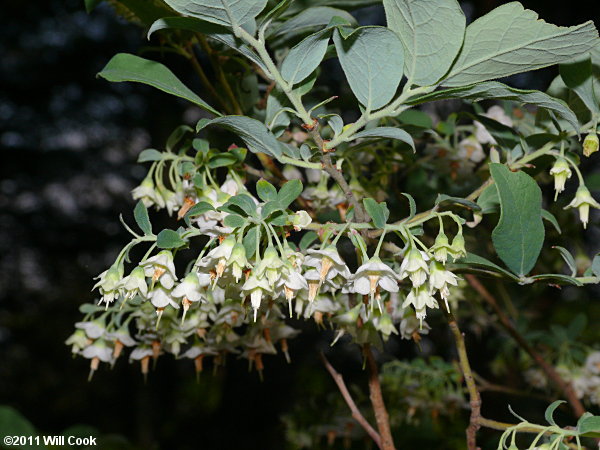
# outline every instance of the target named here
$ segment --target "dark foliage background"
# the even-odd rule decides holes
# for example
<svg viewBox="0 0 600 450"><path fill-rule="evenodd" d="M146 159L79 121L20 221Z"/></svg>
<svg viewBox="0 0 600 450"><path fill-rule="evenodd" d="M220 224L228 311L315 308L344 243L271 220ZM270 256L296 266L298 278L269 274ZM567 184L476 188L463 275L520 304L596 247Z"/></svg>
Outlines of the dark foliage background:
<svg viewBox="0 0 600 450"><path fill-rule="evenodd" d="M285 447L281 415L290 412L298 401L312 395L318 405L319 399L335 389L316 357L316 348L327 348L330 336L319 334L314 324L299 324L305 332L291 347L293 362L288 366L282 358L267 358L264 383L246 369L246 362L230 359L225 370L216 375L204 374L196 384L191 362L162 358L145 385L137 367L120 361L112 372L103 367L91 383L87 383L88 360L72 358L64 342L79 318L78 305L93 298L91 278L106 268L128 238L118 221L119 212L130 218L133 205L129 192L144 176L144 169L135 163L137 154L146 147L162 145L172 129L182 122L193 122L198 112L182 103L155 90L138 85L108 83L94 77L115 52L135 52L145 43L141 30L117 18L105 3L88 16L79 0L33 2L3 1L3 25L0 29L0 313L0 403L14 406L44 434L57 434L73 424L89 424L102 433L117 433L142 449L277 449ZM581 0L554 5L541 0L522 2L552 24L571 25L600 16ZM351 379L362 382L360 357L351 347L338 346L332 357L337 367ZM553 74L552 70L511 80L514 85L544 89ZM464 3L467 14L474 18L503 2L490 0ZM382 22L382 10L371 8L355 12L361 22ZM390 353L397 356L414 352L414 344L403 341L389 345ZM166 58L179 75L184 74L182 63L173 56ZM201 94L201 88L192 77L184 81Z"/></svg>

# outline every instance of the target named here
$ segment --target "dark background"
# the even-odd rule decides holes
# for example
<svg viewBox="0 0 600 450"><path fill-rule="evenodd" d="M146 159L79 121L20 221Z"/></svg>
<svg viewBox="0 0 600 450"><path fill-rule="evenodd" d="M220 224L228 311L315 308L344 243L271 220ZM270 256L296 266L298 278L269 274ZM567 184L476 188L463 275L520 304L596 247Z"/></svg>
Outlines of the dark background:
<svg viewBox="0 0 600 450"><path fill-rule="evenodd" d="M111 84L94 76L116 52L136 52L145 42L140 29L119 19L105 3L88 16L79 0L50 0L35 2L3 1L0 40L0 403L15 407L33 423L41 434L57 434L73 424L89 424L102 433L118 433L140 448L185 449L284 449L281 415L289 412L298 399L310 394L316 398L335 389L317 360L315 348L328 346L329 335L319 334L312 324L301 325L305 332L291 347L293 362L288 366L282 358L266 358L265 382L247 371L246 361L230 359L226 370L214 376L205 373L196 384L192 362L161 358L145 385L137 367L120 360L113 371L103 366L91 383L87 383L88 360L72 358L64 342L79 319L78 305L94 300L92 277L105 269L128 238L118 221L119 212L130 220L133 204L129 192L145 175L145 169L134 162L141 149L161 146L174 127L183 122L192 123L197 112L182 102L142 85ZM552 4L542 0L522 2L550 23L572 25L600 17L598 7L582 0ZM351 378L361 381L360 359L352 348L339 346L332 359ZM513 85L544 89L554 74L553 69L512 80ZM502 3L489 0L463 4L469 16L476 17ZM201 88L191 76L187 78L177 57L168 57L169 64L186 83L201 94ZM382 20L382 10L371 8L355 12L361 22L375 23ZM391 345L390 352L398 356L414 345L405 341Z"/></svg>

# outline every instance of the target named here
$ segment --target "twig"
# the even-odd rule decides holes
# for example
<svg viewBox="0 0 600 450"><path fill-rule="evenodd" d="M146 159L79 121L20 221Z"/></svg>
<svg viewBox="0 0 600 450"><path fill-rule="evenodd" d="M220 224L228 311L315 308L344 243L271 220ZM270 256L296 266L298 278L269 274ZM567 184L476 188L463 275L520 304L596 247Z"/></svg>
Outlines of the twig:
<svg viewBox="0 0 600 450"><path fill-rule="evenodd" d="M495 298L481 283L474 275L466 274L465 277L469 283L492 308L498 317L502 326L515 340L536 362L542 369L557 388L562 391L565 396L575 415L579 417L585 413L585 409L577 396L570 383L564 380L554 367L545 360L542 355L538 353L516 329L508 317L499 306Z"/></svg>
<svg viewBox="0 0 600 450"><path fill-rule="evenodd" d="M346 402L352 413L352 417L360 424L365 431L373 440L380 449L383 449L380 435L378 433L369 423L361 413L354 401L344 382L342 375L338 373L335 369L329 362L323 353L321 351L320 357L324 365L332 377Z"/></svg>
<svg viewBox="0 0 600 450"><path fill-rule="evenodd" d="M460 367L469 393L471 412L469 424L466 431L467 439L467 445L469 450L478 450L476 442L476 434L481 426L481 398L476 385L471 369L464 340L464 336L460 330L457 322L452 313L448 312L444 310L447 319L456 344Z"/></svg>
<svg viewBox="0 0 600 450"><path fill-rule="evenodd" d="M333 164L331 157L327 151L325 151L325 143L318 130L319 125L316 122L312 129L308 130L310 135L321 151L323 168L338 184L344 193L348 201L354 208L354 215L355 221L360 223L368 221L365 211L342 174Z"/></svg>
<svg viewBox="0 0 600 450"><path fill-rule="evenodd" d="M381 438L381 450L395 450L395 448L390 428L389 417L383 398L379 377L378 367L369 344L364 344L363 351L366 358L369 375L369 387L371 404L372 404L377 424Z"/></svg>

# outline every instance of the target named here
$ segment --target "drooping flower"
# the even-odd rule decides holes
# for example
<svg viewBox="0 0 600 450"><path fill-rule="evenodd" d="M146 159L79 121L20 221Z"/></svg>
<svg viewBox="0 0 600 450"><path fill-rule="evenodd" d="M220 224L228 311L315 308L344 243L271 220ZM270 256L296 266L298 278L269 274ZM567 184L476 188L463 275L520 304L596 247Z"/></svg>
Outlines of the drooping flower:
<svg viewBox="0 0 600 450"><path fill-rule="evenodd" d="M339 254L336 247L332 245L330 245L321 250L313 249L307 250L307 255L302 265L315 268L318 271L321 284L326 280L332 280L340 275L344 279L348 279L351 277L351 273L347 266Z"/></svg>
<svg viewBox="0 0 600 450"><path fill-rule="evenodd" d="M83 329L77 329L65 342L66 345L72 345L71 349L72 353L76 354L86 347L93 341L88 337Z"/></svg>
<svg viewBox="0 0 600 450"><path fill-rule="evenodd" d="M167 289L173 288L175 280L177 280L172 252L168 250L163 250L154 256L141 263L140 266L144 268L144 273L146 277L152 277L152 286L158 280L162 286Z"/></svg>
<svg viewBox="0 0 600 450"><path fill-rule="evenodd" d="M165 205L163 198L159 195L155 187L152 177L146 177L141 183L141 184L132 190L132 196L134 200L141 200L146 207L148 208L156 204L159 208L163 208Z"/></svg>
<svg viewBox="0 0 600 450"><path fill-rule="evenodd" d="M91 321L77 322L75 325L76 328L84 330L85 334L91 339L97 339L103 336L106 331L106 325L105 321L104 316L100 316L100 317Z"/></svg>
<svg viewBox="0 0 600 450"><path fill-rule="evenodd" d="M235 236L229 235L216 247L210 251L207 255L203 257L198 265L201 271L210 271L213 278L213 284L216 284L223 274L227 266L228 261L236 244Z"/></svg>
<svg viewBox="0 0 600 450"><path fill-rule="evenodd" d="M434 244L431 249L433 253L435 260L440 262L445 265L449 254L452 254L452 248L445 233L442 231L440 231L435 240Z"/></svg>
<svg viewBox="0 0 600 450"><path fill-rule="evenodd" d="M193 302L201 301L205 295L202 289L210 285L210 274L199 273L192 271L185 277L179 285L174 288L171 294L174 298L182 298L183 314L182 319L182 323L185 321L185 317L189 308Z"/></svg>
<svg viewBox="0 0 600 450"><path fill-rule="evenodd" d="M262 259L255 270L257 277L264 277L267 279L270 290L274 289L275 285L282 275L282 268L284 265L284 261L280 258L276 248L270 245L265 251Z"/></svg>
<svg viewBox="0 0 600 450"><path fill-rule="evenodd" d="M94 289L98 288L102 297L98 304L105 303L107 308L113 301L119 297L119 287L123 274L123 267L115 264L95 278L99 280L93 288Z"/></svg>
<svg viewBox="0 0 600 450"><path fill-rule="evenodd" d="M105 362L111 362L112 358L112 350L110 346L102 339L96 339L94 343L88 346L82 350L81 355L86 358L91 360L90 365L90 375L89 373L88 382L92 378L94 373L98 368L100 361Z"/></svg>
<svg viewBox="0 0 600 450"><path fill-rule="evenodd" d="M138 343L131 336L127 325L124 325L115 331L107 334L107 338L114 341L114 347L112 356L114 361L119 358L122 351L125 346L130 347L134 346Z"/></svg>
<svg viewBox="0 0 600 450"><path fill-rule="evenodd" d="M360 266L357 270L352 280L354 290L361 295L369 295L372 303L374 301L375 295L379 288L389 292L398 292L398 277L390 267L385 264L377 257L372 257L370 260ZM382 307L378 296L377 301L379 309L382 312Z"/></svg>
<svg viewBox="0 0 600 450"><path fill-rule="evenodd" d="M282 275L277 284L277 289L276 294L283 294L288 302L289 308L289 314L292 318L292 300L300 290L308 290L308 284L306 280L294 266L290 262L286 262L282 270Z"/></svg>
<svg viewBox="0 0 600 450"><path fill-rule="evenodd" d="M153 306L159 310L161 310L170 305L171 306L176 309L179 309L179 305L173 299L171 291L167 290L162 286L155 286L155 288L150 291L148 295L148 298L151 302Z"/></svg>
<svg viewBox="0 0 600 450"><path fill-rule="evenodd" d="M130 274L122 279L119 285L119 289L124 295L125 299L131 299L138 294L142 295L144 298L147 294L148 290L145 273L143 267L137 266L139 267L134 268Z"/></svg>
<svg viewBox="0 0 600 450"><path fill-rule="evenodd" d="M447 311L450 311L448 304L449 290L449 285L457 286L458 282L457 281L458 277L453 273L445 269L445 268L439 261L432 261L430 265L430 277L429 279L430 293L433 294L437 291L439 291L441 297L445 302Z"/></svg>
<svg viewBox="0 0 600 450"><path fill-rule="evenodd" d="M550 170L550 174L554 177L555 195L555 201L558 195L558 194L564 191L566 181L571 177L572 173L568 163L564 158L557 158L553 166Z"/></svg>
<svg viewBox="0 0 600 450"><path fill-rule="evenodd" d="M415 308L416 316L422 327L422 322L426 317L427 313L426 308L438 308L439 306L437 301L431 294L425 284L411 290L403 303L402 307L405 308L411 305Z"/></svg>
<svg viewBox="0 0 600 450"><path fill-rule="evenodd" d="M478 163L485 159L486 157L481 144L475 136L469 136L459 142L458 147L458 156L464 160L469 160Z"/></svg>
<svg viewBox="0 0 600 450"><path fill-rule="evenodd" d="M456 260L466 256L467 252L466 253L465 242L464 237L461 229L455 236L452 242L451 247L451 255L455 261Z"/></svg>
<svg viewBox="0 0 600 450"><path fill-rule="evenodd" d="M590 206L597 209L600 209L600 205L591 195L589 191L585 185L580 185L573 200L564 208L578 208L580 219L585 229L589 220L589 212Z"/></svg>
<svg viewBox="0 0 600 450"><path fill-rule="evenodd" d="M600 146L600 142L598 136L595 132L590 132L585 138L583 144L583 152L586 157L588 157L592 154L598 151Z"/></svg>
<svg viewBox="0 0 600 450"><path fill-rule="evenodd" d="M271 290L269 284L265 276L258 277L256 273L252 273L248 278L242 287L242 292L246 295L250 294L251 300L251 305L253 309L254 313L254 322L256 322L257 314L259 308L261 304L262 298L265 293L270 294Z"/></svg>
<svg viewBox="0 0 600 450"><path fill-rule="evenodd" d="M414 288L418 287L424 284L427 278L429 272L429 268L427 264L429 258L426 253L417 249L412 244L405 255L401 265L399 278L402 279L409 277Z"/></svg>
<svg viewBox="0 0 600 450"><path fill-rule="evenodd" d="M236 243L233 248L230 256L226 263L227 267L231 267L231 272L237 283L238 283L243 274L243 270L247 268L251 267L247 259L246 255L246 251L244 245L240 243Z"/></svg>

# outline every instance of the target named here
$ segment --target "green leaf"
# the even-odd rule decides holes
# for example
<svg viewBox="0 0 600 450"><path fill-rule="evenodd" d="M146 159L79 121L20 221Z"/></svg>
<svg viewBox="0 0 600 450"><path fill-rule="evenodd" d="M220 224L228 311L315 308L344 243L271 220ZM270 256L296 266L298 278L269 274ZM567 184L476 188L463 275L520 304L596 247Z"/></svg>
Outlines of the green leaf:
<svg viewBox="0 0 600 450"><path fill-rule="evenodd" d="M281 75L291 86L302 81L308 77L320 64L324 57L327 49L330 36L330 30L326 29L308 36L292 48L284 60L281 67Z"/></svg>
<svg viewBox="0 0 600 450"><path fill-rule="evenodd" d="M225 226L233 228L239 228L243 226L246 222L246 219L239 215L235 214L230 214L225 217L223 222Z"/></svg>
<svg viewBox="0 0 600 450"><path fill-rule="evenodd" d="M578 286L584 286L580 281L573 277L561 274L542 274L540 275L536 275L528 278L529 280L536 281L552 281L552 284L568 284Z"/></svg>
<svg viewBox="0 0 600 450"><path fill-rule="evenodd" d="M266 202L263 206L261 210L261 217L264 219L268 218L268 217L276 211L283 211L284 207L283 209L281 205L275 198L275 200Z"/></svg>
<svg viewBox="0 0 600 450"><path fill-rule="evenodd" d="M487 259L478 255L468 252L466 256L456 261L452 265L455 267L470 270L474 268L480 268L486 271L496 274L500 274L505 276L515 281L519 281L518 277Z"/></svg>
<svg viewBox="0 0 600 450"><path fill-rule="evenodd" d="M237 0L164 0L168 5L176 11L186 16L191 16L217 24L234 28L252 22L261 12L267 4L267 0L245 0L241 1Z"/></svg>
<svg viewBox="0 0 600 450"><path fill-rule="evenodd" d="M187 133L193 133L194 129L187 125L181 125L176 127L174 131L170 134L167 140L166 145L167 150L174 152L175 148L181 141Z"/></svg>
<svg viewBox="0 0 600 450"><path fill-rule="evenodd" d="M284 149L283 146L267 128L264 124L255 119L244 116L224 116L212 120L203 125L218 125L235 133L240 136L245 143L249 150L255 153L261 152L277 158L281 157Z"/></svg>
<svg viewBox="0 0 600 450"><path fill-rule="evenodd" d="M157 247L161 249L169 249L178 248L186 244L186 243L180 236L176 231L168 229L164 229L158 234L156 243Z"/></svg>
<svg viewBox="0 0 600 450"><path fill-rule="evenodd" d="M234 205L241 209L241 211L249 216L253 216L256 215L256 209L257 207L251 197L245 194L238 194L238 195L230 197L226 203L221 207L228 212L232 212L228 208L229 206Z"/></svg>
<svg viewBox="0 0 600 450"><path fill-rule="evenodd" d="M416 204L414 199L411 194L405 193L401 193L408 199L409 203L409 213L408 220L412 219L415 216L416 212Z"/></svg>
<svg viewBox="0 0 600 450"><path fill-rule="evenodd" d="M563 247L559 246L552 246L552 248L557 250L560 252L563 259L566 263L571 271L571 277L575 277L577 273L577 268L575 260L568 250Z"/></svg>
<svg viewBox="0 0 600 450"><path fill-rule="evenodd" d="M304 234L299 243L299 249L303 251L309 248L310 245L318 239L318 236L316 232L312 231L309 231Z"/></svg>
<svg viewBox="0 0 600 450"><path fill-rule="evenodd" d="M118 13L126 17L128 21L135 22L141 22L142 27L147 27L156 20L167 15L172 14L172 10L168 6L163 3L158 1L138 0L119 0L114 4L110 4L116 8Z"/></svg>
<svg viewBox="0 0 600 450"><path fill-rule="evenodd" d="M497 187L493 184L485 188L477 200L477 204L481 207L482 214L488 214L497 211L499 207L500 203Z"/></svg>
<svg viewBox="0 0 600 450"><path fill-rule="evenodd" d="M600 416L596 416L589 414L591 413L586 413L587 415L582 416L578 422L577 428L580 434L583 435L589 433L596 433L596 434L600 433Z"/></svg>
<svg viewBox="0 0 600 450"><path fill-rule="evenodd" d="M144 233L146 235L152 235L152 228L147 209L141 200L135 205L134 211L134 217L137 224Z"/></svg>
<svg viewBox="0 0 600 450"><path fill-rule="evenodd" d="M600 278L600 254L596 254L592 261L591 268L592 272L596 277Z"/></svg>
<svg viewBox="0 0 600 450"><path fill-rule="evenodd" d="M349 23L356 24L356 19L350 14L343 10L325 6L319 6L306 9L302 12L286 21L278 28L276 28L271 36L276 37L282 36L288 34L299 34L304 33L315 28L327 26L334 17L340 17L344 19Z"/></svg>
<svg viewBox="0 0 600 450"><path fill-rule="evenodd" d="M403 44L405 53L404 70L406 76L411 82L420 86L432 85L448 72L463 43L466 24L466 19L459 4L456 0L383 0L389 28L399 34Z"/></svg>
<svg viewBox="0 0 600 450"><path fill-rule="evenodd" d="M553 214L548 211L543 209L542 212L542 218L547 221L551 223L559 234L563 233L562 232L561 228L556 218Z"/></svg>
<svg viewBox="0 0 600 450"><path fill-rule="evenodd" d="M277 137L283 133L290 123L293 112L288 106L289 102L284 92L280 89L276 87L270 93L267 99L266 109L265 122L270 131Z"/></svg>
<svg viewBox="0 0 600 450"><path fill-rule="evenodd" d="M9 406L0 406L0 436L3 441L6 436L26 436L36 437L37 435L36 431L32 424L21 414L15 409ZM48 448L43 443L42 439L40 439L41 443L37 446L34 441L32 445L27 444L16 447L10 447L4 444L2 448L17 448L25 450L44 450Z"/></svg>
<svg viewBox="0 0 600 450"><path fill-rule="evenodd" d="M203 109L216 115L221 116L219 112L214 109L188 88L163 64L145 59L135 55L124 53L119 53L112 58L98 75L99 76L111 82L120 82L127 81L138 82L152 86L167 93L187 100L199 106Z"/></svg>
<svg viewBox="0 0 600 450"><path fill-rule="evenodd" d="M270 183L267 180L261 179L256 184L257 193L260 199L266 202L278 199L277 198L277 191L275 187Z"/></svg>
<svg viewBox="0 0 600 450"><path fill-rule="evenodd" d="M385 228L387 220L386 213L387 207L384 208L382 204L378 203L372 198L364 198L363 203L365 209L373 221L374 227L381 229ZM389 210L388 213L389 216Z"/></svg>
<svg viewBox="0 0 600 450"><path fill-rule="evenodd" d="M473 211L480 211L481 209L480 205L472 201L465 199L465 198L449 196L445 194L438 194L437 199L436 197L435 205L442 204L440 203L447 202L457 204L462 206Z"/></svg>
<svg viewBox="0 0 600 450"><path fill-rule="evenodd" d="M567 402L563 400L556 400L550 405L548 407L545 412L545 418L550 425L552 425L557 426L557 425L553 418L554 412L559 405Z"/></svg>
<svg viewBox="0 0 600 450"><path fill-rule="evenodd" d="M519 2L511 2L500 6L484 16L476 20L467 27L463 46L452 68L442 84L446 86L459 86L504 77L514 74L538 69L570 60L574 57L588 52L597 42L598 34L592 21L572 27L558 27L539 19L536 12L524 9Z"/></svg>
<svg viewBox="0 0 600 450"><path fill-rule="evenodd" d="M186 220L192 217L198 216L203 214L209 211L213 211L214 207L210 204L206 202L198 202L193 206L189 209L185 216Z"/></svg>
<svg viewBox="0 0 600 450"><path fill-rule="evenodd" d="M147 35L148 39L155 32L164 29L178 29L203 34L225 45L238 52L259 66L263 71L268 72L268 70L258 55L244 43L239 40L232 34L228 28L193 17L163 17L152 23Z"/></svg>
<svg viewBox="0 0 600 450"><path fill-rule="evenodd" d="M302 181L295 179L286 182L281 188L277 195L277 199L282 209L285 209L302 193L303 187Z"/></svg>
<svg viewBox="0 0 600 450"><path fill-rule="evenodd" d="M237 163L238 159L233 153L229 152L221 152L211 156L207 164L207 167L212 168L224 167L232 165Z"/></svg>
<svg viewBox="0 0 600 450"><path fill-rule="evenodd" d="M144 149L139 155L137 161L139 163L151 161L158 161L163 159L163 153L155 149Z"/></svg>
<svg viewBox="0 0 600 450"><path fill-rule="evenodd" d="M568 122L575 131L579 131L579 126L577 118L572 110L563 102L539 91L533 90L523 90L510 87L498 82L491 81L483 83L441 90L428 94L422 96L414 97L408 101L409 104L415 105L430 101L460 98L474 101L478 101L488 99L511 100L521 104L529 104L543 108L553 112Z"/></svg>
<svg viewBox="0 0 600 450"><path fill-rule="evenodd" d="M598 97L594 90L594 77L592 69L592 62L589 54L584 57L572 62L561 64L559 68L561 77L567 87L574 90L579 97L591 112L600 114L600 107Z"/></svg>
<svg viewBox="0 0 600 450"><path fill-rule="evenodd" d="M339 31L334 32L334 41L340 63L352 90L357 99L369 111L378 109L386 105L394 97L403 74L404 53L401 41L396 34L387 28L379 27L360 27L345 40L341 37Z"/></svg>
<svg viewBox="0 0 600 450"><path fill-rule="evenodd" d="M523 172L511 172L506 166L496 163L490 163L490 171L497 187L500 200L501 213L499 221L492 234L492 241L498 255L510 270L522 277L529 272L535 264L542 247L545 232L541 216L541 205L542 201L541 190L537 184L530 176Z"/></svg>
<svg viewBox="0 0 600 450"><path fill-rule="evenodd" d="M414 141L413 140L409 133L402 129L393 127L378 127L372 129L366 130L359 132L352 136L352 139L365 138L386 138L399 140L406 143L415 151Z"/></svg>
<svg viewBox="0 0 600 450"><path fill-rule="evenodd" d="M253 257L256 251L256 242L258 237L259 227L258 225L249 229L245 234L243 238L243 243L245 250L247 259L249 259Z"/></svg>

